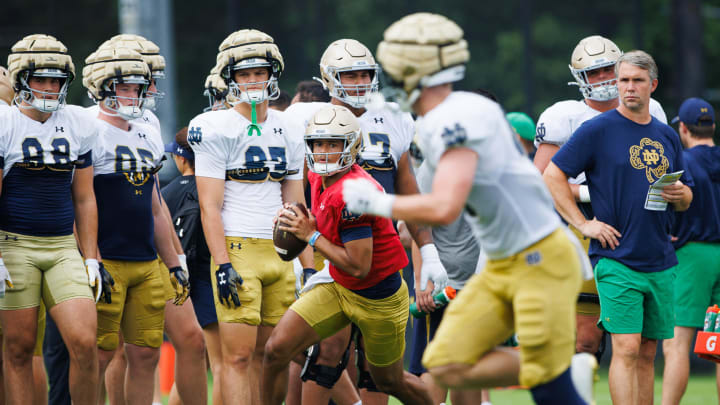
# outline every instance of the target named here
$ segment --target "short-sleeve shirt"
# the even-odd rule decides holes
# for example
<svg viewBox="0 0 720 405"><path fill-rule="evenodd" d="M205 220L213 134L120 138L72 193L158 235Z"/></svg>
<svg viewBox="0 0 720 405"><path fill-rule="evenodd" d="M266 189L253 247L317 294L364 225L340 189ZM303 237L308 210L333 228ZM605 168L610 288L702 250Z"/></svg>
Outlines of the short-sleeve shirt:
<svg viewBox="0 0 720 405"><path fill-rule="evenodd" d="M303 180L304 153L302 131L300 127L290 122L282 112L269 109L266 121L260 124L262 133L249 135L248 128L250 121L233 109L202 113L189 123L188 142L195 155L195 174L199 177L206 177L225 180L224 203L221 212L226 236L236 236L272 239L272 218L282 206L281 182L285 180Z"/></svg>
<svg viewBox="0 0 720 405"><path fill-rule="evenodd" d="M100 130L93 149L94 157L94 186L98 211L98 244L102 258L130 261L149 261L157 257L154 241L154 219L152 211L152 197L155 180L154 173L159 169L163 158L164 148L160 133L152 126L132 122L128 131L116 127L104 121L97 119Z"/></svg>
<svg viewBox="0 0 720 405"><path fill-rule="evenodd" d="M524 153L500 106L488 98L468 92L453 92L440 104L416 121L416 126L422 152L434 176L437 167L446 152L454 148L468 148L475 152L478 157L471 190L466 205L466 211L473 216L472 223L478 240L490 259L501 259L516 254L547 236L562 225L553 207L552 199L539 172Z"/></svg>
<svg viewBox="0 0 720 405"><path fill-rule="evenodd" d="M694 181L693 194L693 200L688 210L683 212L677 212L675 225L672 234L679 239L673 243L677 250L688 242L711 242L716 243L720 242L720 146L699 145L682 151L686 166Z"/></svg>
<svg viewBox="0 0 720 405"><path fill-rule="evenodd" d="M2 192L0 196L0 230L35 236L63 236L72 234L75 217L71 189L74 168L84 168L92 165L92 146L97 133L96 121L86 115L84 108L68 105L51 114L46 122L35 121L23 114L17 106L0 108L0 164L3 170Z"/></svg>
<svg viewBox="0 0 720 405"><path fill-rule="evenodd" d="M603 248L596 239L591 240L589 255L594 265L602 257L613 259L637 271L650 272L666 270L678 263L670 239L671 228L674 215L672 204L668 204L667 211L651 211L644 208L649 186L665 174L685 169L680 140L672 128L654 118L647 125L639 124L623 116L616 110L611 110L585 122L551 160L568 176L575 176L584 171L587 178L592 208L598 220L614 227L622 236L616 249ZM691 174L686 170L681 178L682 183L693 186Z"/></svg>
<svg viewBox="0 0 720 405"><path fill-rule="evenodd" d="M323 190L322 177L310 171L308 178L311 188L313 204L312 212L317 221L318 231L333 244L342 246L349 241L372 237L373 248L371 270L365 278L359 279L351 276L337 267L334 263L330 262L330 273L334 280L342 286L351 290L364 290L375 286L405 267L408 263L408 258L390 219L368 215L357 215L349 212L346 208L342 196L343 182L349 179L362 178L367 179L374 183L378 189L383 189L373 178L355 163L348 172L332 185Z"/></svg>

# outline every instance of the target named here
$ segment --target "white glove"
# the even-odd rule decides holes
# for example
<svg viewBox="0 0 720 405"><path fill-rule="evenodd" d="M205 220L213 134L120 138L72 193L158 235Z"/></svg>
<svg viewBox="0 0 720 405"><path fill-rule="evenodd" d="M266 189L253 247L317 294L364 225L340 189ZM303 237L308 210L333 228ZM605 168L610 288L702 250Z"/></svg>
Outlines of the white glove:
<svg viewBox="0 0 720 405"><path fill-rule="evenodd" d="M5 297L5 292L6 286L13 289L13 285L8 271L6 267L2 258L0 258L0 298Z"/></svg>
<svg viewBox="0 0 720 405"><path fill-rule="evenodd" d="M99 264L96 259L86 259L85 262L86 270L88 277L88 284L92 289L96 289L96 293L95 302L98 302L102 292L102 287L100 271Z"/></svg>
<svg viewBox="0 0 720 405"><path fill-rule="evenodd" d="M189 280L189 273L187 263L187 259L185 254L179 254L178 257L180 264L181 267L185 276L185 278Z"/></svg>
<svg viewBox="0 0 720 405"><path fill-rule="evenodd" d="M356 213L363 214L367 213L372 215L391 218L392 212L392 207L395 197L394 195L389 195L378 189L376 185L366 179L350 179L343 182L343 198L349 211Z"/></svg>
<svg viewBox="0 0 720 405"><path fill-rule="evenodd" d="M426 289L428 280L432 281L434 285L434 289L432 295L433 297L447 286L448 278L446 271L440 260L438 252L434 244L430 243L422 246L420 249L422 260L420 283L420 287L423 292Z"/></svg>

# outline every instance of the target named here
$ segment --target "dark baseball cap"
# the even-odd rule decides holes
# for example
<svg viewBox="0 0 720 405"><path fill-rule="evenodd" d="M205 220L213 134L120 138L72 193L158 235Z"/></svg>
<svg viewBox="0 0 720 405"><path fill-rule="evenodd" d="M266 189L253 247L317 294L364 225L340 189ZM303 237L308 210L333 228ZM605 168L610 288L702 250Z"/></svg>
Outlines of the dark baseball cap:
<svg viewBox="0 0 720 405"><path fill-rule="evenodd" d="M715 121L715 115L713 107L706 101L700 98L693 97L685 100L680 107L678 116L673 119L671 123L675 124L680 121L687 125L703 126L701 125L713 125Z"/></svg>
<svg viewBox="0 0 720 405"><path fill-rule="evenodd" d="M176 142L172 142L165 145L165 152L173 153L174 154L185 158L190 160L194 160L194 153L185 149Z"/></svg>

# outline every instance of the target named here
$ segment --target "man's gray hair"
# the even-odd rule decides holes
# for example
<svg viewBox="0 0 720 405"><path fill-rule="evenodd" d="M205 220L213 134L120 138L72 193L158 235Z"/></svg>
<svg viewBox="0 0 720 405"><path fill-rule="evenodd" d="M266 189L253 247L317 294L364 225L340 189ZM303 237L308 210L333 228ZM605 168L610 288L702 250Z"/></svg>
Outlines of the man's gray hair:
<svg viewBox="0 0 720 405"><path fill-rule="evenodd" d="M616 77L619 73L619 68L622 63L627 63L641 68L648 71L651 81L658 78L658 69L653 57L649 54L641 50L633 50L622 55L615 64L615 71Z"/></svg>

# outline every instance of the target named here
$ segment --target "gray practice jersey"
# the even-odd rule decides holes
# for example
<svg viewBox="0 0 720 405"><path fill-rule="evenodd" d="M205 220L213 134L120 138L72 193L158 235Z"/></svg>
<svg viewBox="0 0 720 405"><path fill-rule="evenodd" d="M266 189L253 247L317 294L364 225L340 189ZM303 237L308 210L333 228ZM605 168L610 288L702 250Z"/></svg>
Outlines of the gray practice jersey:
<svg viewBox="0 0 720 405"><path fill-rule="evenodd" d="M452 223L445 226L436 226L432 228L432 235L442 263L448 273L448 284L457 290L462 289L469 278L475 274L480 254L480 247L474 235L472 227L463 213ZM421 193L429 193L432 188L433 174L427 163L423 163L416 173L419 188Z"/></svg>

